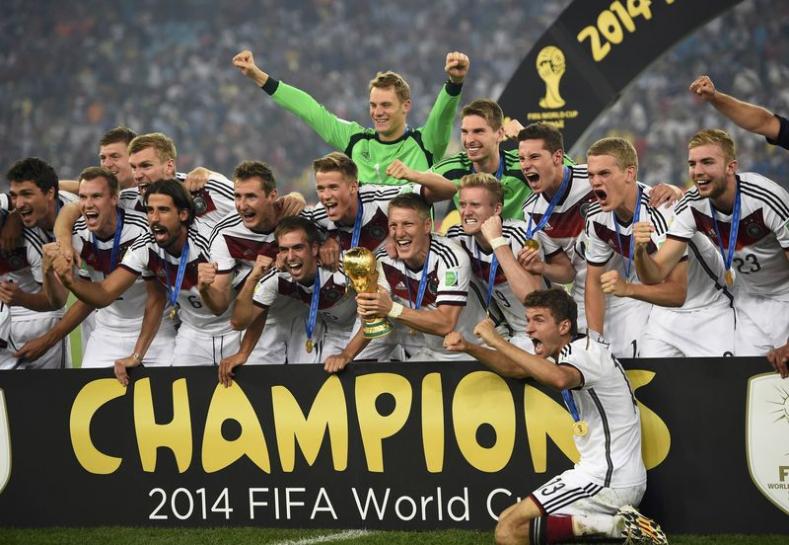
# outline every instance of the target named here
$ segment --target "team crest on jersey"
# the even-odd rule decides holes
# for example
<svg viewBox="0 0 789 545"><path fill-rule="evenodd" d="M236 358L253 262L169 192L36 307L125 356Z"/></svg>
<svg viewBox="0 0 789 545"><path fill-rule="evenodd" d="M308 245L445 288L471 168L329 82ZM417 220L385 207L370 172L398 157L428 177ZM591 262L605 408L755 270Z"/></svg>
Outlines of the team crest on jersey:
<svg viewBox="0 0 789 545"><path fill-rule="evenodd" d="M585 219L586 218L592 203L586 202L580 206L579 211L581 217Z"/></svg>
<svg viewBox="0 0 789 545"><path fill-rule="evenodd" d="M204 198L199 195L193 196L193 201L196 215L199 216L205 213L207 209L207 205Z"/></svg>
<svg viewBox="0 0 789 545"><path fill-rule="evenodd" d="M748 384L746 412L746 451L750 473L753 483L765 497L779 509L789 516L789 385L785 384L777 373L771 372L750 377Z"/></svg>
<svg viewBox="0 0 789 545"><path fill-rule="evenodd" d="M755 223L750 223L746 228L746 232L749 237L753 239L759 239L763 237L765 233L763 228L759 224Z"/></svg>
<svg viewBox="0 0 789 545"><path fill-rule="evenodd" d="M388 233L388 229L385 228L379 225L373 225L369 227L369 232L371 236L374 240L383 240Z"/></svg>

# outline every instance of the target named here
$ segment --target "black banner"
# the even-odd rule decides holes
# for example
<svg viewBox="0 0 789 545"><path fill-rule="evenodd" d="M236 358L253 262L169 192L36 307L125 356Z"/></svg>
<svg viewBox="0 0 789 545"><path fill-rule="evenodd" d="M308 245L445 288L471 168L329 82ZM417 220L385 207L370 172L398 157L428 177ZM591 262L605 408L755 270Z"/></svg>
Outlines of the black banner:
<svg viewBox="0 0 789 545"><path fill-rule="evenodd" d="M552 122L562 129L566 150L570 148L603 110L616 101L623 90L638 74L672 46L692 31L739 2L741 0L694 1L680 0L576 0L567 7L526 56L499 98L499 103L507 116L516 118L524 124L539 121Z"/></svg>
<svg viewBox="0 0 789 545"><path fill-rule="evenodd" d="M570 428L571 420L558 395L530 382L505 380L475 364L437 364L357 364L338 376L327 376L319 366L251 366L239 369L236 384L228 389L217 385L215 368L192 367L135 370L130 387L121 387L108 370L1 371L0 383L6 411L0 406L0 526L177 525L416 529L439 528L491 529L499 512L566 468L577 458ZM748 378L769 371L766 360L755 359L637 360L623 362L640 403L644 436L644 458L649 471L648 491L641 508L673 533L772 533L786 531L787 515L759 491L750 477L744 438Z"/></svg>

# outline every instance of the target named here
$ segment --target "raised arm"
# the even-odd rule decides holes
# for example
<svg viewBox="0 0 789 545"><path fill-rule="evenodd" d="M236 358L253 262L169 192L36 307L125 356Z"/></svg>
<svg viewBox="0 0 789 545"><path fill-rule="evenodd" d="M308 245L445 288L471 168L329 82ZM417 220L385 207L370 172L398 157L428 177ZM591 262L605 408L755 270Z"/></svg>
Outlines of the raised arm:
<svg viewBox="0 0 789 545"><path fill-rule="evenodd" d="M656 252L650 255L647 250L654 228L650 222L639 222L633 228L633 234L635 241L634 261L637 274L643 284L655 284L664 280L680 261L685 254L688 243L668 237Z"/></svg>
<svg viewBox="0 0 789 545"><path fill-rule="evenodd" d="M482 234L494 250L495 255L506 277L509 284L519 301L524 301L527 295L541 288L541 280L539 276L532 273L523 268L514 255L508 240L503 237L501 217L494 214L481 225Z"/></svg>
<svg viewBox="0 0 789 545"><path fill-rule="evenodd" d="M439 304L436 309L429 310L425 309L414 310L393 302L388 291L381 288L377 293L358 293L357 298L357 304L359 315L363 318L373 318L377 316L388 316L412 328L426 333L443 337L451 332L455 327L463 307L458 305Z"/></svg>
<svg viewBox="0 0 789 545"><path fill-rule="evenodd" d="M432 153L434 161L438 161L443 157L450 142L463 82L470 66L469 58L461 52L451 52L447 54L444 68L449 80L441 89L425 123L422 132L423 141L427 149Z"/></svg>
<svg viewBox="0 0 789 545"><path fill-rule="evenodd" d="M101 282L92 282L78 278L74 273L72 262L61 255L54 259L52 265L56 273L65 287L74 293L77 298L89 305L98 308L102 308L112 303L134 283L138 275L123 267L118 267Z"/></svg>
<svg viewBox="0 0 789 545"><path fill-rule="evenodd" d="M721 113L742 128L751 132L762 135L772 140L777 139L780 129L780 121L766 108L743 101L716 89L713 82L709 76L703 75L697 78L690 86L689 90L711 104Z"/></svg>
<svg viewBox="0 0 789 545"><path fill-rule="evenodd" d="M415 183L422 185L423 189L423 197L430 203L438 202L451 199L456 194L456 185L441 175L430 171L421 172L411 168L398 159L396 159L387 167L386 174L390 177Z"/></svg>
<svg viewBox="0 0 789 545"><path fill-rule="evenodd" d="M664 307L680 307L684 304L687 293L687 280L688 264L687 260L682 260L674 267L665 280L659 283L650 285L627 282L621 278L618 271L607 271L601 277L601 283L602 291L606 294L612 294L618 297L627 297L643 301Z"/></svg>

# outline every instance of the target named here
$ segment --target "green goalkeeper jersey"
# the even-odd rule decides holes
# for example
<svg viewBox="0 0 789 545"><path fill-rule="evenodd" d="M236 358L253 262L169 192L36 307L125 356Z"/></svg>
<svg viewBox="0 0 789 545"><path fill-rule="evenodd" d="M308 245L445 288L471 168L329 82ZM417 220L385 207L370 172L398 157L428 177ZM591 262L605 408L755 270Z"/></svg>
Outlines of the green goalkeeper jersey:
<svg viewBox="0 0 789 545"><path fill-rule="evenodd" d="M522 205L532 192L520 168L518 149L514 150L500 150L499 171L494 174L501 184L504 192L504 202L501 215L503 219L511 219L524 220ZM431 171L438 174L451 181L459 188L461 177L475 172L473 164L464 150L439 162L432 167ZM454 195L455 208L459 208L459 192ZM565 165L574 165L573 161L565 155Z"/></svg>
<svg viewBox="0 0 789 545"><path fill-rule="evenodd" d="M425 171L443 157L451 137L455 115L459 102L462 85L448 82L443 85L424 126L416 129L407 128L403 136L392 142L382 142L373 128L366 128L355 122L343 120L330 112L310 95L294 87L270 77L262 89L270 95L277 104L296 115L311 127L326 143L349 156L358 167L360 183L368 183L388 185L404 185L409 182L387 176L386 171L391 162L398 159L414 170Z"/></svg>

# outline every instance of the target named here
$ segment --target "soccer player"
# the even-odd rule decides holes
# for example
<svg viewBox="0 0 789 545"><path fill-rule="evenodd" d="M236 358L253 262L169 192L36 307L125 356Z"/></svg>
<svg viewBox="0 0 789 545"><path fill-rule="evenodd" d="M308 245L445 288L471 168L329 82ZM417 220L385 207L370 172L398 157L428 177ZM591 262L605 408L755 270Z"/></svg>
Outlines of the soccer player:
<svg viewBox="0 0 789 545"><path fill-rule="evenodd" d="M501 221L504 198L504 187L492 174L478 173L464 176L460 181L459 204L461 224L451 227L446 237L462 246L469 258L474 276L473 282L482 300L482 307L490 312L492 304L500 311L506 321L504 325L509 331L508 340L527 351L534 350L526 333L525 310L522 303L528 293L541 288L541 278L526 271L517 261L516 257L527 240L525 222L509 219Z"/></svg>
<svg viewBox="0 0 789 545"><path fill-rule="evenodd" d="M417 194L407 193L394 198L389 205L389 233L395 243L397 258L391 258L383 248L377 252L379 289L377 293L359 293L356 298L360 317L369 319L380 316L387 316L395 327L388 336L373 340L371 346L380 343L396 346L405 346L409 359L416 361L442 361L463 359L463 356L445 351L442 346L442 338L460 324L464 330L473 327L473 322L460 318L468 299L468 286L472 275L468 256L458 245L444 237L431 233L432 227L429 204ZM326 370L331 371L340 370L357 356L366 343L360 330L343 351L326 359Z"/></svg>
<svg viewBox="0 0 789 545"><path fill-rule="evenodd" d="M523 219L523 204L532 192L519 165L518 150L501 150L500 143L505 139L503 112L497 103L488 99L476 99L461 109L461 143L464 150L439 162L431 168L431 172L439 174L459 186L461 179L465 176L476 172L492 174L501 183L504 195L504 202L501 215L502 219ZM455 205L459 210L459 198L456 194L454 201Z"/></svg>
<svg viewBox="0 0 789 545"><path fill-rule="evenodd" d="M228 386L233 375L233 369L247 361L262 329L268 326L266 317L270 308L279 298L288 298L297 301L307 312L304 320L293 320L295 337L304 341L294 361L298 363L319 363L325 354L334 354L344 349L352 335L356 321L356 303L346 290L346 278L341 268L335 272L320 266L318 259L320 233L314 224L302 217L287 217L278 224L275 233L279 251L283 258L285 271L266 270L266 262L259 260L237 298L232 319L235 328L247 328L239 353L222 360L219 371L219 381Z"/></svg>
<svg viewBox="0 0 789 545"><path fill-rule="evenodd" d="M59 296L51 300L42 286L45 280L47 266L42 249L43 245L52 240L52 227L61 208L73 198L69 193L58 193L59 184L56 172L49 164L39 158L31 157L16 162L8 171L7 178L10 183L11 204L24 226L22 245L6 252L1 261L0 301L10 307L11 323L9 350L3 351L0 368L59 368L70 366L70 357L67 341L60 341L35 361L27 361L16 357L13 352L22 347L25 342L38 336L53 327L63 314L62 309L67 295L56 281L53 288Z"/></svg>
<svg viewBox="0 0 789 545"><path fill-rule="evenodd" d="M99 283L76 278L68 256L61 255L53 261L53 266L62 282L82 301L97 308L107 306L134 284L138 276L153 277L165 288L169 310L167 319L181 319L173 350L172 365L218 365L222 357L238 352L239 336L230 326L230 310L217 318L202 301L197 288L197 265L209 261L208 242L193 225L195 209L189 194L179 181L171 179L152 183L146 191L144 199L150 232L135 241L125 255L120 266ZM133 354L128 358L115 363L115 373L121 383L128 384L127 368L138 365L145 354ZM158 320L147 321L155 331L158 326Z"/></svg>
<svg viewBox="0 0 789 545"><path fill-rule="evenodd" d="M641 434L639 408L623 368L604 345L578 333L576 320L577 308L571 296L560 288L531 292L524 302L527 313L527 331L533 341L535 353L531 354L509 343L496 333L492 320L485 319L473 330L490 348L471 343L457 330L446 336L444 344L449 351L470 354L501 375L520 379L531 378L544 385L560 390L573 420L574 441L581 457L575 467L550 480L527 497L501 513L494 534L498 544L539 544L564 542L579 538L626 538L628 543L651 544L667 544L665 535L658 525L635 510L646 489L646 473L641 454Z"/></svg>
<svg viewBox="0 0 789 545"><path fill-rule="evenodd" d="M244 161L237 166L234 173L235 212L228 215L216 225L209 240L211 261L198 265L198 288L204 301L216 315L224 313L233 301L234 295L231 285L252 281L248 276L257 262L262 259L266 269L273 265L278 252L278 248L274 231L281 216L281 210L277 208L278 196L275 178L268 164L258 161ZM288 357L288 340L291 320L302 318L303 311L298 305L290 304L284 298L270 308L266 318L267 326L258 342L250 359L252 363L280 364L293 359L295 353Z"/></svg>
<svg viewBox="0 0 789 545"><path fill-rule="evenodd" d="M745 102L718 90L709 76L701 75L688 88L705 101L711 104L721 113L742 128L751 132L765 136L768 143L789 149L789 120L782 116L773 113L763 107Z"/></svg>
<svg viewBox="0 0 789 545"><path fill-rule="evenodd" d="M252 53L245 49L233 58L233 65L264 90L279 105L302 119L326 142L337 150L344 151L358 166L360 179L364 183L400 185L404 182L387 174L388 165L397 160L417 171L425 171L443 156L449 142L462 84L469 67L469 58L458 51L447 54L445 70L450 79L442 88L424 126L413 130L407 126L407 117L412 105L409 84L396 72L379 72L370 83L369 112L375 128L365 128L358 123L345 121L328 111L307 93L273 78L257 66Z"/></svg>
<svg viewBox="0 0 789 545"><path fill-rule="evenodd" d="M136 185L131 170L129 163L128 145L137 135L134 131L124 126L120 126L110 130L103 135L99 142L99 162L100 166L110 171L117 178L120 190L132 188ZM60 189L77 194L79 190L80 180L60 180Z"/></svg>
<svg viewBox="0 0 789 545"><path fill-rule="evenodd" d="M78 274L99 283L118 266L127 250L138 237L148 232L148 224L145 216L135 211L121 209L117 204L119 181L110 170L100 167L87 167L80 175L79 201L83 216L74 226L73 246L82 259L83 267ZM164 321L154 339L138 337L139 331L144 330L142 322L146 304L152 305L151 316L158 310L160 316L165 304L165 295L155 282L138 279L121 297L97 312L95 326L83 352L82 367L112 367L117 359L127 358L129 354L146 354L142 361L147 365L170 365L175 330L170 320ZM93 307L78 300L66 312L56 325L40 336L25 343L16 353L17 357L33 361L61 341L93 311Z"/></svg>
<svg viewBox="0 0 789 545"><path fill-rule="evenodd" d="M642 286L647 295L640 293L629 298L606 297L602 286L603 274L608 270L617 270L620 277L634 283L638 282L633 263L633 225L641 221L649 221L656 227L646 250L654 253L665 237L671 212L649 205L650 187L637 182L638 160L633 144L622 138L604 138L594 143L587 152L587 164L589 179L597 201L587 212L585 233L586 245L587 274L585 284L585 311L589 330L605 336L611 344L611 352L618 357L638 357L638 340L647 324L652 304L677 307L684 303L687 289L687 262L683 261L671 274L668 282L653 288Z"/></svg>
<svg viewBox="0 0 789 545"><path fill-rule="evenodd" d="M187 178L185 174L176 172L176 162L177 152L174 142L163 133L151 133L135 137L128 145L129 163L135 187L121 191L119 195L119 205L123 208L146 213L143 198L146 188L155 181L173 178L183 181ZM191 194L195 209L195 218L196 227L204 229L206 238L215 224L225 216L234 210L232 182L220 174L212 173L208 183L201 189ZM74 224L81 214L80 207L76 205L64 207L54 231L63 252L73 252L71 245L71 236ZM74 253L74 259L78 261L78 255Z"/></svg>
<svg viewBox="0 0 789 545"><path fill-rule="evenodd" d="M682 257L691 239L698 231L708 237L719 250L723 259L727 285L733 286L737 316L735 356L763 356L776 346L783 346L789 338L789 232L789 193L774 182L756 173L738 173L734 141L724 130L702 130L694 135L688 143L689 174L696 184L675 206L675 218L668 232L668 238L656 254L650 255L642 249L642 242L651 235L649 226L636 226L636 265L639 276L644 283L660 282Z"/></svg>

